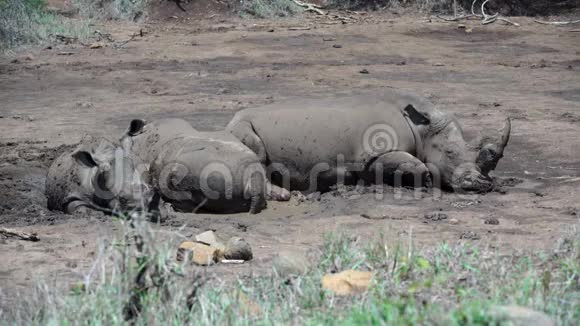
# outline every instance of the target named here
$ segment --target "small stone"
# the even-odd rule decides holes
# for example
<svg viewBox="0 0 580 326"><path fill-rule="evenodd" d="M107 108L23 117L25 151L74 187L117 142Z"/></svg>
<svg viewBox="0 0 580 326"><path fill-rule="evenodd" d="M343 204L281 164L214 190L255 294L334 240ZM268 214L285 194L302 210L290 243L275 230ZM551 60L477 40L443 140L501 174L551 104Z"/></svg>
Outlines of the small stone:
<svg viewBox="0 0 580 326"><path fill-rule="evenodd" d="M233 237L228 240L223 253L225 259L232 260L241 260L248 261L252 259L253 255L251 247L244 239L237 237Z"/></svg>
<svg viewBox="0 0 580 326"><path fill-rule="evenodd" d="M458 29L466 29L466 25L464 24L459 24L457 25Z"/></svg>
<svg viewBox="0 0 580 326"><path fill-rule="evenodd" d="M335 41L336 39L337 38L331 37L323 37L323 41Z"/></svg>
<svg viewBox="0 0 580 326"><path fill-rule="evenodd" d="M499 220L495 217L494 216L490 216L486 218L485 217L484 224L491 225L498 225L500 224Z"/></svg>
<svg viewBox="0 0 580 326"><path fill-rule="evenodd" d="M430 220L435 221L439 221L444 220L448 218L448 216L446 213L440 212L428 212L430 213L425 213L424 218Z"/></svg>
<svg viewBox="0 0 580 326"><path fill-rule="evenodd" d="M380 220L385 219L389 217L388 214L385 213L384 209L375 208L368 211L366 213L362 213L361 216L362 217L367 219L376 220Z"/></svg>
<svg viewBox="0 0 580 326"><path fill-rule="evenodd" d="M322 279L322 288L330 291L338 295L346 295L363 292L367 290L370 284L372 277L372 273L367 271L347 270L339 273L324 275Z"/></svg>
<svg viewBox="0 0 580 326"><path fill-rule="evenodd" d="M369 71L367 69L363 69L359 71L359 73L364 74L369 74Z"/></svg>
<svg viewBox="0 0 580 326"><path fill-rule="evenodd" d="M209 230L209 231L204 232L195 236L195 240L200 243L202 243L213 247L223 252L225 250L225 246L218 238L213 231Z"/></svg>
<svg viewBox="0 0 580 326"><path fill-rule="evenodd" d="M342 48L342 45L338 44L334 44L333 47L334 48Z"/></svg>
<svg viewBox="0 0 580 326"><path fill-rule="evenodd" d="M273 29L269 29L268 32L273 32L276 30Z"/></svg>
<svg viewBox="0 0 580 326"><path fill-rule="evenodd" d="M510 306L495 306L490 308L490 314L494 319L494 320L500 324L507 324L517 326L552 326L557 325L549 316L542 312L537 311L524 307L513 305Z"/></svg>
<svg viewBox="0 0 580 326"><path fill-rule="evenodd" d="M448 223L454 225L459 224L459 220L454 218L450 219L449 219Z"/></svg>
<svg viewBox="0 0 580 326"><path fill-rule="evenodd" d="M321 197L321 193L319 192L314 192L309 194L305 197L310 201L320 201Z"/></svg>
<svg viewBox="0 0 580 326"><path fill-rule="evenodd" d="M26 61L30 61L34 60L34 56L30 54L27 55L23 57L25 58L22 58Z"/></svg>
<svg viewBox="0 0 580 326"><path fill-rule="evenodd" d="M177 261L190 261L195 264L203 266L211 265L217 262L218 254L219 251L217 249L204 244L190 241L184 241L179 245L176 257Z"/></svg>
<svg viewBox="0 0 580 326"><path fill-rule="evenodd" d="M301 252L297 251L281 251L273 260L273 267L278 275L284 277L297 276L305 274L308 270L310 265L309 261L305 255Z"/></svg>
<svg viewBox="0 0 580 326"><path fill-rule="evenodd" d="M461 234L460 239L473 240L479 240L480 238L480 236L476 233L472 231L466 231Z"/></svg>
<svg viewBox="0 0 580 326"><path fill-rule="evenodd" d="M472 33L473 31L473 29L471 28L466 28L465 31L465 33Z"/></svg>

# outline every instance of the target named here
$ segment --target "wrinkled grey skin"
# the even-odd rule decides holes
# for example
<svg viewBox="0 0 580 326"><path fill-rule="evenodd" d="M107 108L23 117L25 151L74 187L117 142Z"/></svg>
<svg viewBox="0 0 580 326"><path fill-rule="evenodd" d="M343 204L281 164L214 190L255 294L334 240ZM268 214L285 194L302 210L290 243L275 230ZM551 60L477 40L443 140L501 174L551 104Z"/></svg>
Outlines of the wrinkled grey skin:
<svg viewBox="0 0 580 326"><path fill-rule="evenodd" d="M466 142L460 125L452 115L442 112L426 99L410 94L388 90L378 95L365 95L328 99L300 100L244 110L237 113L226 129L257 153L262 163L268 167L268 174L271 182L287 189L307 191L324 191L336 183L350 184L363 180L369 183L389 183L449 187L457 191L484 192L491 190L493 183L489 174L496 166L509 139L510 123L508 118L502 129L486 133L478 144L473 146Z"/></svg>
<svg viewBox="0 0 580 326"><path fill-rule="evenodd" d="M195 130L187 121L180 119L163 119L149 122L134 119L120 141L125 150L133 153L149 168L145 177L163 201L171 203L175 210L186 212L194 212L200 209L206 211L220 213L243 212L257 213L266 206L265 195L266 180L264 171L256 155L236 138L224 131L218 132L202 132Z"/></svg>
<svg viewBox="0 0 580 326"><path fill-rule="evenodd" d="M126 214L146 208L153 196L151 188L144 184L135 171L136 167L134 158L127 154L117 145L106 139L86 136L73 152L64 153L55 160L50 167L47 174L45 192L47 199L47 205L50 210L57 210L71 214L85 211L88 208L98 210L110 214Z"/></svg>

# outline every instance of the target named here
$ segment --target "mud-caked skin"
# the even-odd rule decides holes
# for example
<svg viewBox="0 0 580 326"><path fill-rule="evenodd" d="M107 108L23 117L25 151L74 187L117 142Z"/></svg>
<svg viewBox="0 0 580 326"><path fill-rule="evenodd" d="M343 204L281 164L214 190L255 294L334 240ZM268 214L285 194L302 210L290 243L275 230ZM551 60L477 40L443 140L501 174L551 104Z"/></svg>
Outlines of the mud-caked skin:
<svg viewBox="0 0 580 326"><path fill-rule="evenodd" d="M124 149L131 152L148 167L144 177L163 201L171 203L176 210L186 212L194 212L198 210L220 213L240 212L247 211L255 214L265 207L265 191L266 183L265 172L255 153L228 132L202 132L195 130L187 121L180 119L163 119L154 121L134 120L120 140Z"/></svg>
<svg viewBox="0 0 580 326"><path fill-rule="evenodd" d="M442 112L426 99L415 95L386 89L382 94L374 94L326 99L299 100L243 110L237 113L226 128L256 153L265 166L271 182L287 189L307 191L326 191L331 185L355 183L362 180L368 183L387 183L450 187L458 191L488 192L493 185L489 172L495 168L509 139L511 123L507 118L501 129L485 133L478 144L472 146L466 142L460 125L452 115Z"/></svg>
<svg viewBox="0 0 580 326"><path fill-rule="evenodd" d="M73 151L63 153L53 162L48 170L45 187L45 193L47 197L47 205L50 210L57 210L72 214L85 211L87 208L102 211L109 214L126 214L145 209L153 197L152 189L139 178L139 173L136 173L136 161L130 154L123 151L120 146L104 138L97 138L90 136L85 136L77 147Z"/></svg>

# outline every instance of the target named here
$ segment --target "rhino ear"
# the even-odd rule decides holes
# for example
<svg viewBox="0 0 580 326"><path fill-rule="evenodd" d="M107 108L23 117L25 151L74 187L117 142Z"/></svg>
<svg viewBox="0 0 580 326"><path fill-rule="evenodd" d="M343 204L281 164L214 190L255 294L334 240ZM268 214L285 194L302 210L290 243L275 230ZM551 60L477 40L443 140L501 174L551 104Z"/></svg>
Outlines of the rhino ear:
<svg viewBox="0 0 580 326"><path fill-rule="evenodd" d="M404 112L415 125L426 125L430 124L430 119L425 115L416 110L414 106L410 104L404 108Z"/></svg>
<svg viewBox="0 0 580 326"><path fill-rule="evenodd" d="M147 124L145 120L141 119L136 119L132 120L126 132L126 134L130 136L134 136L139 134L142 133L145 126Z"/></svg>
<svg viewBox="0 0 580 326"><path fill-rule="evenodd" d="M92 154L86 151L81 150L74 153L72 155L76 162L83 166L87 168L93 168L98 166L98 165L92 155Z"/></svg>

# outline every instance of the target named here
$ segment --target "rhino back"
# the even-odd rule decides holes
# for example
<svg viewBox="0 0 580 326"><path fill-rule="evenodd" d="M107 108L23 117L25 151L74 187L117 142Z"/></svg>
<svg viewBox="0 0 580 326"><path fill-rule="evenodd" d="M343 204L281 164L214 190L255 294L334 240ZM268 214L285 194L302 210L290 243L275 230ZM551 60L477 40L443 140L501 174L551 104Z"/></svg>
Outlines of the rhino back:
<svg viewBox="0 0 580 326"><path fill-rule="evenodd" d="M166 143L178 138L195 137L200 133L192 127L188 122L182 119L170 118L172 119L161 119L147 124L144 128L143 132L132 137L132 152L136 155L144 162L153 162L159 155Z"/></svg>
<svg viewBox="0 0 580 326"><path fill-rule="evenodd" d="M289 103L274 104L259 108L241 111L234 119L234 123L241 120L250 121L255 131L264 143L269 161L284 163L302 172L308 171L314 165L321 162L336 162L338 155L342 156L346 162L364 163L373 157L365 147L371 146L372 136L381 137L381 133L391 140L390 150L414 152L414 138L409 126L396 103L373 97L358 96L345 98L314 100L305 100Z"/></svg>

